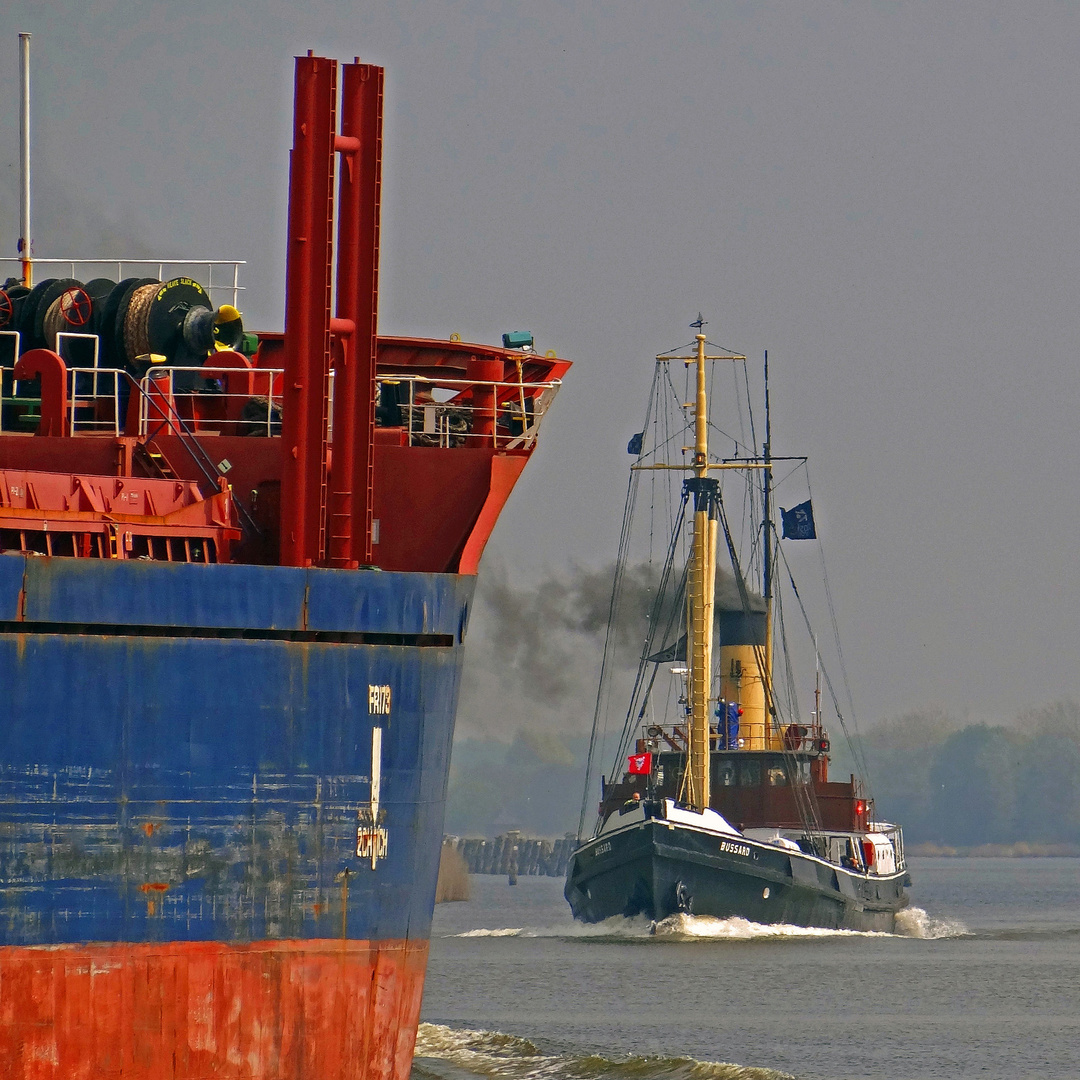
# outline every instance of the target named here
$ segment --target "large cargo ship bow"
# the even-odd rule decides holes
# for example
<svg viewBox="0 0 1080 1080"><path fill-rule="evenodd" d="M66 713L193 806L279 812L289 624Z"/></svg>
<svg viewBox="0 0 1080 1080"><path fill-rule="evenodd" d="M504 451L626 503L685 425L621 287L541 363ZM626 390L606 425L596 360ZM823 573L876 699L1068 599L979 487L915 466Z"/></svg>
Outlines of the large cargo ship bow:
<svg viewBox="0 0 1080 1080"><path fill-rule="evenodd" d="M308 55L297 59L284 334L247 332L233 264L21 261L0 292L0 672L4 688L0 734L0 1075L12 1078L405 1079L410 1069L428 947L464 637L478 561L569 363L534 351L529 334L505 335L501 346L379 336L377 318L383 69Z"/></svg>

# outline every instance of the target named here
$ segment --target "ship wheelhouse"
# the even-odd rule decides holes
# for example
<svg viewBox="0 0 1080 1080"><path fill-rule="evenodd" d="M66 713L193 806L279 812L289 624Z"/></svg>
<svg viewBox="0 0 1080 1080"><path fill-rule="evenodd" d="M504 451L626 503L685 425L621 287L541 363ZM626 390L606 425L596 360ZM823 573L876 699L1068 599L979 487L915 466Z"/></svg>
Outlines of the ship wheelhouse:
<svg viewBox="0 0 1080 1080"><path fill-rule="evenodd" d="M860 781L853 775L844 781L829 780L827 752L820 750L820 739L813 750L713 750L710 756L710 808L740 829L768 828L799 829L804 827L807 796L814 800L822 830L864 832L870 827L873 804L864 794ZM682 750L657 748L665 737L669 743L677 739L677 728L663 736L664 729L652 727L646 738L638 740L636 752L652 754L653 770L648 775L625 773L614 783L604 779L601 818L605 820L628 800L672 799L679 802L684 786L686 755Z"/></svg>

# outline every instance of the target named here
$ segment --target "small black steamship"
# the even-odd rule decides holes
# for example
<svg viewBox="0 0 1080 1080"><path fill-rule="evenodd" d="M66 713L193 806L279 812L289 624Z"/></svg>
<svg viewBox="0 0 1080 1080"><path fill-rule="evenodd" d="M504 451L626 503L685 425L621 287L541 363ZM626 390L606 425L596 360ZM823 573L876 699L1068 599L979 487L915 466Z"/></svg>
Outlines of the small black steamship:
<svg viewBox="0 0 1080 1080"><path fill-rule="evenodd" d="M586 837L583 805L578 848L569 861L565 894L575 917L587 922L642 915L656 921L675 914L742 918L758 923L891 932L907 900L908 877L900 827L874 819L872 800L860 779L833 780L829 778L830 741L821 719L821 661L814 647L814 708L808 723L800 723L794 688L799 670L784 638L782 679L773 680L773 637L783 633L782 609L773 588L775 542L771 518L773 466L778 459L771 456L768 411L768 369L765 365L765 438L761 452L736 444L733 458L710 457L705 364L720 361L745 364L745 356L707 354L701 326L691 356L659 356L648 415L656 437L647 449L647 431L630 444L637 458L629 496L628 519L640 476L671 477L680 466L659 461L664 446L691 446L694 456L678 492L680 504L648 619L645 644L631 695L611 781L601 778L601 801L594 831ZM738 477L740 503L761 506L764 528L751 535L748 563L759 557L762 570L762 596L750 593L718 477ZM679 360L686 366L687 386L682 402L697 390L695 406L675 405L692 418L691 439L670 436L676 425L662 418L665 399L678 394L671 372ZM810 501L784 514L784 536L816 540ZM717 600L717 548L724 543L732 565L728 600ZM602 742L600 731L608 688L602 680L590 753L590 773ZM619 568L631 557L630 529L624 529ZM603 670L610 673L617 634L610 632ZM666 706L674 710L674 722L656 722ZM678 553L690 552L681 571ZM621 610L617 592L610 610ZM616 591L625 577L616 571Z"/></svg>

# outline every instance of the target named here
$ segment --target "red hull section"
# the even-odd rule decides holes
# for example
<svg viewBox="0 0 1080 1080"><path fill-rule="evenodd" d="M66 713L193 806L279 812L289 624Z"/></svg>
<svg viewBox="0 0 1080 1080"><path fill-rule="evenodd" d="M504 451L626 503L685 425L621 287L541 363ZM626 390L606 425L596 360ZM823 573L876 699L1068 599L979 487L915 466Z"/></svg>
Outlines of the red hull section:
<svg viewBox="0 0 1080 1080"><path fill-rule="evenodd" d="M230 945L220 943L106 944L0 949L0 1075L8 1080L335 1080L405 1080L410 1071L428 950L427 941L347 941L321 940Z"/></svg>

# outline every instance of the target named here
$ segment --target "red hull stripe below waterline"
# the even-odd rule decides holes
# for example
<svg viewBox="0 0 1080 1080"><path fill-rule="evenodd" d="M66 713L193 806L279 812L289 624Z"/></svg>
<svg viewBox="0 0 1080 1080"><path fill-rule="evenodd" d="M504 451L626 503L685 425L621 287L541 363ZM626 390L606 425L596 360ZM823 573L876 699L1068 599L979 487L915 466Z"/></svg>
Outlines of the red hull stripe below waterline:
<svg viewBox="0 0 1080 1080"><path fill-rule="evenodd" d="M427 941L320 940L231 944L208 942L76 945L38 948L0 948L0 1075L6 1080L323 1080L405 1080L410 1070L428 950Z"/></svg>

